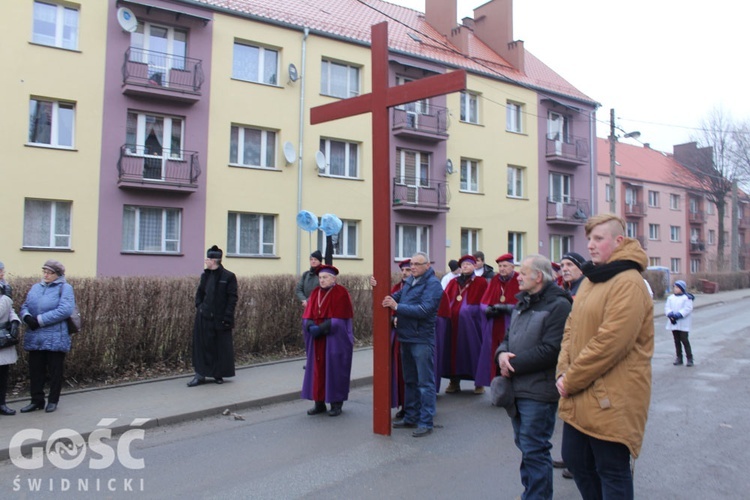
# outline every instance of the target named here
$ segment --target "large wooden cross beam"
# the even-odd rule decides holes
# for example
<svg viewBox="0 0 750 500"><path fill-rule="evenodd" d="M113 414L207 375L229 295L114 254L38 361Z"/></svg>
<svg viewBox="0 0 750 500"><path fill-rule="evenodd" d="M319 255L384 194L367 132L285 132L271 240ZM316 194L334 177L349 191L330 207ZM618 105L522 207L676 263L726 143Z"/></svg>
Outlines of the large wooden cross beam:
<svg viewBox="0 0 750 500"><path fill-rule="evenodd" d="M313 125L370 112L372 116L373 242L374 277L380 285L373 292L373 325L374 363L373 386L374 390L373 413L373 430L376 434L391 435L391 380L390 331L390 309L381 308L382 299L388 294L391 275L391 220L389 156L390 152L390 136L388 108L448 93L464 90L466 86L466 74L464 70L429 77L393 87L388 85L388 28L387 21L371 26L372 93L367 94L316 107L311 109L311 121Z"/></svg>

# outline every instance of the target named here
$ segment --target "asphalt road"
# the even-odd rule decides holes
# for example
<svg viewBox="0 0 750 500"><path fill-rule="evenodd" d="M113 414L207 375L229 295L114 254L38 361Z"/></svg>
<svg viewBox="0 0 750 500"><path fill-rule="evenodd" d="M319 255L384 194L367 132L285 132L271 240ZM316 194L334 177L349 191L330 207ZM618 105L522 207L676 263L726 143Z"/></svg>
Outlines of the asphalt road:
<svg viewBox="0 0 750 500"><path fill-rule="evenodd" d="M400 498L486 498L513 499L522 492L518 471L520 454L513 443L511 424L505 412L489 405L488 396L474 396L468 383L460 395L439 395L435 433L417 440L406 430L395 430L390 438L372 434L371 387L353 390L340 418L306 415L310 402L297 401L244 412L241 421L225 414L170 427L150 429L126 449L135 460L142 459L143 469L128 469L117 460L112 466L99 470L89 468L90 461L66 471L46 461L41 469L24 470L9 461L0 464L0 495L4 498L94 497L99 498L342 498L365 499ZM747 323L749 300L697 310L691 337L697 365L692 368L672 366L673 342L662 318L657 321L652 404L643 450L635 466L635 497L646 499L709 498L749 498L750 435L748 373L750 369L750 328ZM563 479L555 472L555 499L579 498L573 481ZM553 456L559 457L560 432L555 432ZM86 459L103 457L89 449ZM117 449L116 439L109 442L112 450Z"/></svg>

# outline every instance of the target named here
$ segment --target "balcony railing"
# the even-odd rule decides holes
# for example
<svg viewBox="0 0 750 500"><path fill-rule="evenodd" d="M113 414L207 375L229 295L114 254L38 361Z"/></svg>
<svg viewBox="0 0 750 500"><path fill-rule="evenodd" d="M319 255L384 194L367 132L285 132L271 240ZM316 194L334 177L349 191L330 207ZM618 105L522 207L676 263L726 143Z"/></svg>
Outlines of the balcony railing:
<svg viewBox="0 0 750 500"><path fill-rule="evenodd" d="M120 150L120 156L117 164L118 172L118 186L122 188L139 188L152 190L192 192L196 191L198 186L197 182L200 172L198 152L183 150L165 150L158 154L146 147L129 145L123 145Z"/></svg>
<svg viewBox="0 0 750 500"><path fill-rule="evenodd" d="M705 223L707 219L706 216L706 212L697 210L695 211L688 211L688 223L699 224Z"/></svg>
<svg viewBox="0 0 750 500"><path fill-rule="evenodd" d="M546 137L546 159L551 162L564 165L576 166L588 163L590 155L590 149L588 139L582 137L570 136L565 140L561 140L554 137Z"/></svg>
<svg viewBox="0 0 750 500"><path fill-rule="evenodd" d="M447 131L448 109L440 106L429 105L426 112L417 111L414 106L406 105L403 109L397 108L393 108L393 117L392 128L394 135L405 137L414 138L435 142L448 139Z"/></svg>
<svg viewBox="0 0 750 500"><path fill-rule="evenodd" d="M447 183L443 182L427 181L410 178L397 177L393 179L392 188L393 209L398 210L425 211L430 212L443 212L449 210L448 203L450 199L450 194Z"/></svg>
<svg viewBox="0 0 750 500"><path fill-rule="evenodd" d="M124 93L153 95L193 102L200 98L202 85L205 79L201 60L185 57L180 57L170 54L131 47L126 50L122 68Z"/></svg>
<svg viewBox="0 0 750 500"><path fill-rule="evenodd" d="M690 253L693 254L701 254L705 253L706 249L706 245L704 241L700 240L695 240L690 242Z"/></svg>
<svg viewBox="0 0 750 500"><path fill-rule="evenodd" d="M569 198L563 201L559 201L552 199L547 200L546 220L548 224L580 225L585 224L590 214L589 207L589 200Z"/></svg>
<svg viewBox="0 0 750 500"><path fill-rule="evenodd" d="M624 205L624 213L626 217L644 217L646 214L646 208L643 202L637 202L627 203L627 201Z"/></svg>

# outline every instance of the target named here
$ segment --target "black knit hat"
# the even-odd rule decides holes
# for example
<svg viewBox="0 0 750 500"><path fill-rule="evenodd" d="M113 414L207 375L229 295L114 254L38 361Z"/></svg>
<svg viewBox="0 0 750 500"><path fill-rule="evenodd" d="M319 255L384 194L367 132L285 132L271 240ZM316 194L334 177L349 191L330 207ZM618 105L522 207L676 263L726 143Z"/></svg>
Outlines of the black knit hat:
<svg viewBox="0 0 750 500"><path fill-rule="evenodd" d="M309 257L314 258L321 262L323 261L323 256L320 250L316 250L309 255L311 256Z"/></svg>
<svg viewBox="0 0 750 500"><path fill-rule="evenodd" d="M581 255L575 252L568 252L562 256L561 260L569 260L581 270L586 262L586 261Z"/></svg>
<svg viewBox="0 0 750 500"><path fill-rule="evenodd" d="M217 245L213 245L212 247L208 249L206 256L210 259L222 259L223 255L223 252Z"/></svg>

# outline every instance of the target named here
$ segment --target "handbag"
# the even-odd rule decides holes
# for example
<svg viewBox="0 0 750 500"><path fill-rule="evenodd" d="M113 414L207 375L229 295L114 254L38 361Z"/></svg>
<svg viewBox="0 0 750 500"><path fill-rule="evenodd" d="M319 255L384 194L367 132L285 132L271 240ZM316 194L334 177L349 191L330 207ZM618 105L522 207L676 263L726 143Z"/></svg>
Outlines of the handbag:
<svg viewBox="0 0 750 500"><path fill-rule="evenodd" d="M74 308L72 313L70 317L66 318L65 322L66 322L68 328L68 332L70 335L81 332L82 327L82 319L77 305L74 301ZM59 290L59 294L61 298L62 292L62 285Z"/></svg>
<svg viewBox="0 0 750 500"><path fill-rule="evenodd" d="M10 321L2 328L0 328L0 349L13 346L19 343L17 328L14 334Z"/></svg>

